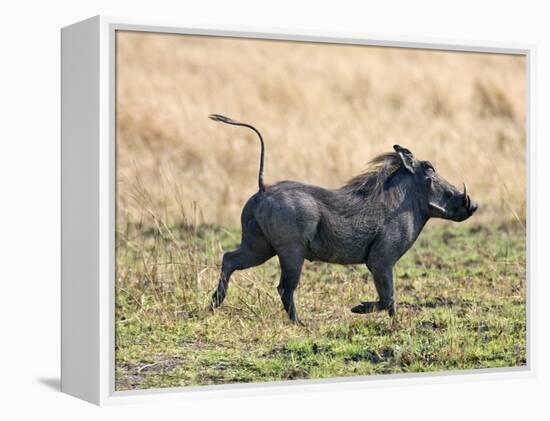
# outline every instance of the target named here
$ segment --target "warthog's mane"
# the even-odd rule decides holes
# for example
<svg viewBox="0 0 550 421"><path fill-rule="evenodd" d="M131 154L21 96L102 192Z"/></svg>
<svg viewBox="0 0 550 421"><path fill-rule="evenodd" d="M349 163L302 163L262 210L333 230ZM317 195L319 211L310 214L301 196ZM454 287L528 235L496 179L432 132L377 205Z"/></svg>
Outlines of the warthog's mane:
<svg viewBox="0 0 550 421"><path fill-rule="evenodd" d="M350 192L360 194L379 194L383 189L387 180L401 167L401 161L397 153L392 152L379 155L373 159L367 164L367 168L360 174L354 177L341 187L341 189Z"/></svg>

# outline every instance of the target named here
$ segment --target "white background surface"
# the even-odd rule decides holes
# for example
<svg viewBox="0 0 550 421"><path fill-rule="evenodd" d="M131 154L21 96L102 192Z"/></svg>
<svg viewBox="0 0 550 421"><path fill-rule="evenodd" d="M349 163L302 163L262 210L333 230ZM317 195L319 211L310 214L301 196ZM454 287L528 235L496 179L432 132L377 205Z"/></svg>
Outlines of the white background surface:
<svg viewBox="0 0 550 421"><path fill-rule="evenodd" d="M544 1L377 1L370 4L365 1L298 2L294 1L186 1L144 0L110 1L22 1L1 3L0 123L1 250L0 291L1 340L0 351L0 416L4 419L101 419L105 420L230 419L375 419L483 419L548 419L550 388L549 372L548 271L546 267L548 224L543 218L548 214L549 147L545 139L549 138L550 29ZM475 382L452 379L418 386L384 386L324 393L303 393L242 398L98 408L59 393L60 199L60 112L60 27L100 13L123 16L164 18L189 23L225 23L271 27L370 33L380 35L448 39L529 43L537 45L536 106L534 139L537 153L537 225L531 229L537 236L532 274L536 287L537 312L536 316L538 375L532 378Z"/></svg>

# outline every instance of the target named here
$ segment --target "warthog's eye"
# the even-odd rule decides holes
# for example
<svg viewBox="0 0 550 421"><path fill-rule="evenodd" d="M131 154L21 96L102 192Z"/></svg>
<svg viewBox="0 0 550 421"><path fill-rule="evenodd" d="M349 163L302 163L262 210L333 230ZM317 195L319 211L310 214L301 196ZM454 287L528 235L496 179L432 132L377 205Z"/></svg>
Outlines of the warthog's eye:
<svg viewBox="0 0 550 421"><path fill-rule="evenodd" d="M422 164L423 169L427 172L433 171L434 173L435 171L435 170L433 166L430 162L426 161L423 161Z"/></svg>

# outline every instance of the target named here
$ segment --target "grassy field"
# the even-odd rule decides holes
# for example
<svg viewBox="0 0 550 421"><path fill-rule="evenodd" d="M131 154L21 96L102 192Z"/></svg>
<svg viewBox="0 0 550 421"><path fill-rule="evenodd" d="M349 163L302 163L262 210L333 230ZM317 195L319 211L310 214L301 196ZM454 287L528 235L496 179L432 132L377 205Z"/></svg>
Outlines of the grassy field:
<svg viewBox="0 0 550 421"><path fill-rule="evenodd" d="M329 377L524 365L526 361L526 295L525 60L519 56L213 38L118 32L117 41L116 389L127 389ZM279 277L278 260L233 275L227 300L216 312L207 311L210 294L216 285L223 253L236 247L240 239L239 216L244 202L257 190L258 145L254 135L243 129L217 124L206 117L217 112L258 126L266 140L266 184L288 178L335 189L363 170L369 160L398 143L412 150L419 159L429 159L443 177L459 187L466 180L473 199L482 205L478 213L462 224L431 220L414 246L396 266L397 317L391 320L386 313L355 315L349 308L377 297L366 267L306 263L296 299L300 315L307 328L290 325L275 288Z"/></svg>
<svg viewBox="0 0 550 421"><path fill-rule="evenodd" d="M195 228L173 227L152 228L146 236L137 236L144 227L129 226L118 238L119 250L117 261L119 286L116 299L116 384L118 390L142 388L333 377L359 375L518 366L526 364L525 237L525 232L520 225L449 225L429 226L412 249L397 265L396 294L399 314L392 320L386 312L359 316L348 310L363 300L376 298L376 291L365 267L349 267L319 263L306 263L300 287L297 292L297 304L307 328L295 327L289 323L275 288L280 274L276 257L261 267L235 273L225 302L215 313L208 310L208 301L217 281L220 251L238 245L239 232L214 225L202 225Z"/></svg>

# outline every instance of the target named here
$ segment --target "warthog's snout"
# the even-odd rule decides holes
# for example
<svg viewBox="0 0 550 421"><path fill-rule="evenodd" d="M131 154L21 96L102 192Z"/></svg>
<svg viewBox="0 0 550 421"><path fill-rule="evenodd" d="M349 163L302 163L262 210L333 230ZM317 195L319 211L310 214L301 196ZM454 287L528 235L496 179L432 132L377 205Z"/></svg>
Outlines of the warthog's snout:
<svg viewBox="0 0 550 421"><path fill-rule="evenodd" d="M466 183L464 183L463 201L463 205L466 209L468 212L468 216L470 216L474 214L478 208L478 204L476 202L472 201L470 196L468 193L468 191Z"/></svg>
<svg viewBox="0 0 550 421"><path fill-rule="evenodd" d="M471 199L467 185L464 183L463 191L461 192L453 186L442 181L441 184L445 186L446 193L443 196L447 195L447 199L439 199L440 204L438 204L438 200L431 201L429 204L432 214L431 216L447 219L459 222L465 220L474 214L478 210L479 205Z"/></svg>
<svg viewBox="0 0 550 421"><path fill-rule="evenodd" d="M468 218L474 214L477 210L479 205L471 199L466 183L464 183L463 191L460 196L460 204L455 211L455 216L450 218L456 221L462 221Z"/></svg>
<svg viewBox="0 0 550 421"><path fill-rule="evenodd" d="M465 182L464 184L464 190L462 193L462 207L467 210L466 211L467 215L464 219L468 218L473 215L479 206L476 202L473 201L468 192L468 187Z"/></svg>

